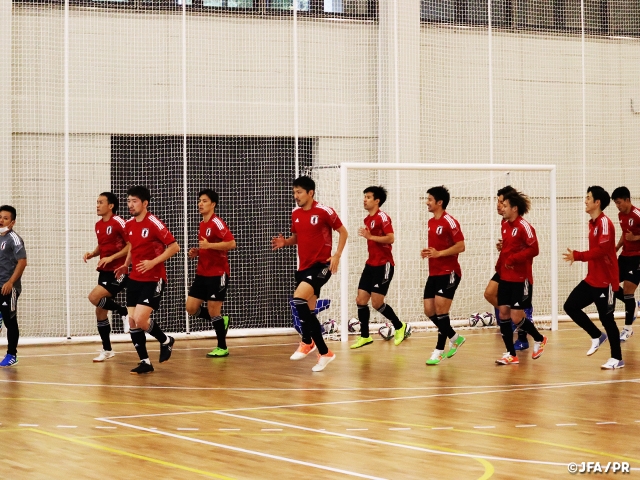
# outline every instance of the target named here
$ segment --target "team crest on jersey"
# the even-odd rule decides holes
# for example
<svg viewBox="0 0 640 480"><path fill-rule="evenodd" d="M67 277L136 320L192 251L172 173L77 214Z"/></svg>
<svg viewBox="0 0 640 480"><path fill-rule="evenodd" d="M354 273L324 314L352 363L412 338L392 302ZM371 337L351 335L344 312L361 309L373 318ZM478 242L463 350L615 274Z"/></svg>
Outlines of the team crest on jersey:
<svg viewBox="0 0 640 480"><path fill-rule="evenodd" d="M512 232L512 236L514 237L516 236L518 231L517 227L515 228L513 228Z"/></svg>
<svg viewBox="0 0 640 480"><path fill-rule="evenodd" d="M594 236L597 236L598 232L598 227L594 228Z"/></svg>
<svg viewBox="0 0 640 480"><path fill-rule="evenodd" d="M372 229L373 229L375 225L375 220L373 220L372 222L371 220L370 227Z"/></svg>
<svg viewBox="0 0 640 480"><path fill-rule="evenodd" d="M206 231L206 236L208 237L211 233L211 228L207 228Z"/></svg>
<svg viewBox="0 0 640 480"><path fill-rule="evenodd" d="M436 230L436 234L439 235L442 233L443 229L443 227L442 226L438 226Z"/></svg>
<svg viewBox="0 0 640 480"><path fill-rule="evenodd" d="M1 250L4 250L6 245L6 242L3 242L0 247Z"/></svg>
<svg viewBox="0 0 640 480"><path fill-rule="evenodd" d="M318 223L319 217L318 215L315 215L311 216L310 223L313 225L317 225Z"/></svg>
<svg viewBox="0 0 640 480"><path fill-rule="evenodd" d="M147 228L143 228L141 234L142 238L147 238L149 234L149 229Z"/></svg>
<svg viewBox="0 0 640 480"><path fill-rule="evenodd" d="M633 226L634 222L633 223L633 219L630 218L628 221L628 225L631 226Z"/></svg>
<svg viewBox="0 0 640 480"><path fill-rule="evenodd" d="M106 230L106 234L109 235L111 234L112 230L112 226L108 226Z"/></svg>

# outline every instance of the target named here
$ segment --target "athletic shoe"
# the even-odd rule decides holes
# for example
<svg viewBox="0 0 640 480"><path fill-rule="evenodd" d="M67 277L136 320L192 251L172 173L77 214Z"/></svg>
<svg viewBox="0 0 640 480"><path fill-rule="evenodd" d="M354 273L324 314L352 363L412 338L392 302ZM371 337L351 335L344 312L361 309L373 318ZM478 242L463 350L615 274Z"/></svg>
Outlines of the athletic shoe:
<svg viewBox="0 0 640 480"><path fill-rule="evenodd" d="M123 327L123 331L125 334L129 333L130 329L129 318L128 314L122 316Z"/></svg>
<svg viewBox="0 0 640 480"><path fill-rule="evenodd" d="M7 354L4 358L0 363L0 367L10 367L15 365L19 362L16 355Z"/></svg>
<svg viewBox="0 0 640 480"><path fill-rule="evenodd" d="M614 358L610 358L606 363L601 366L601 369L606 370L610 370L622 368L626 365L625 364L623 360L619 360Z"/></svg>
<svg viewBox="0 0 640 480"><path fill-rule="evenodd" d="M516 351L520 351L525 350L529 348L529 342L527 341L522 341L518 339L514 343L514 347Z"/></svg>
<svg viewBox="0 0 640 480"><path fill-rule="evenodd" d="M161 344L159 362L162 363L167 361L170 359L172 352L172 348L175 342L174 338L169 336L168 339L169 339L169 343L165 344Z"/></svg>
<svg viewBox="0 0 640 480"><path fill-rule="evenodd" d="M326 366L336 358L335 354L328 350L328 354L322 355L318 354L318 360L316 364L312 369L313 372L319 372L323 370Z"/></svg>
<svg viewBox="0 0 640 480"><path fill-rule="evenodd" d="M502 365L519 364L519 360L517 356L515 357L508 354L497 360L496 360L495 364Z"/></svg>
<svg viewBox="0 0 640 480"><path fill-rule="evenodd" d="M446 358L450 358L456 354L459 348L466 340L465 338L460 335L459 334L457 338L454 342L450 341L449 344L450 348L447 352L445 356Z"/></svg>
<svg viewBox="0 0 640 480"><path fill-rule="evenodd" d="M207 357L225 357L229 355L229 350L227 349L223 349L219 347L214 348L211 352L207 353Z"/></svg>
<svg viewBox="0 0 640 480"><path fill-rule="evenodd" d="M600 337L596 339L592 339L592 345L590 349L588 350L587 355L588 356L592 355L598 350L601 345L607 341L607 336L604 332Z"/></svg>
<svg viewBox="0 0 640 480"><path fill-rule="evenodd" d="M546 343L547 345L548 338L545 336L543 336L543 340L540 342L534 342L534 346L532 356L533 360L538 358L543 354Z"/></svg>
<svg viewBox="0 0 640 480"><path fill-rule="evenodd" d="M227 332L229 327L229 316L225 315L222 316L223 320L225 329L225 332Z"/></svg>
<svg viewBox="0 0 640 480"><path fill-rule="evenodd" d="M403 340L409 336L411 331L410 328L407 323L403 323L401 328L395 331L394 336L394 345L398 345L403 342Z"/></svg>
<svg viewBox="0 0 640 480"><path fill-rule="evenodd" d="M620 342L625 342L630 339L631 336L633 336L633 330L623 329L620 335Z"/></svg>
<svg viewBox="0 0 640 480"><path fill-rule="evenodd" d="M93 363L103 362L108 359L113 358L116 354L112 351L108 351L103 349L98 356L93 359Z"/></svg>
<svg viewBox="0 0 640 480"><path fill-rule="evenodd" d="M443 360L446 358L443 351L436 349L435 349L432 354L431 356L426 362L427 365L437 365Z"/></svg>
<svg viewBox="0 0 640 480"><path fill-rule="evenodd" d="M312 339L312 343L308 345L301 341L297 350L291 355L290 360L299 360L306 357L307 355L316 350L316 346L314 341Z"/></svg>
<svg viewBox="0 0 640 480"><path fill-rule="evenodd" d="M143 374L150 373L154 371L154 367L149 363L142 361L141 360L137 367L133 368L130 372L132 374Z"/></svg>
<svg viewBox="0 0 640 480"><path fill-rule="evenodd" d="M373 343L373 339L369 336L369 337L362 338L364 337L358 337L357 341L350 346L351 349L355 349L360 348L366 345L371 344Z"/></svg>

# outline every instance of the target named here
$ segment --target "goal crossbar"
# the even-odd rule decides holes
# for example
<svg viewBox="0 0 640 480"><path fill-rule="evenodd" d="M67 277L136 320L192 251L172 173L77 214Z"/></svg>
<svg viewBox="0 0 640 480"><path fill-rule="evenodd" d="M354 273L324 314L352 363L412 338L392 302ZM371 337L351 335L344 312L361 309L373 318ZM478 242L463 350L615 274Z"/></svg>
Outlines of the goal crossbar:
<svg viewBox="0 0 640 480"><path fill-rule="evenodd" d="M403 163L345 162L340 165L340 214L343 225L348 223L348 170L431 170L464 171L501 171L505 172L514 171L549 171L550 221L551 244L550 249L551 285L551 330L558 330L558 260L557 227L556 178L556 165L528 164L447 164L425 163ZM349 317L348 312L349 300L349 246L347 242L341 258L340 275L340 320L341 342L347 342L349 333L348 326Z"/></svg>

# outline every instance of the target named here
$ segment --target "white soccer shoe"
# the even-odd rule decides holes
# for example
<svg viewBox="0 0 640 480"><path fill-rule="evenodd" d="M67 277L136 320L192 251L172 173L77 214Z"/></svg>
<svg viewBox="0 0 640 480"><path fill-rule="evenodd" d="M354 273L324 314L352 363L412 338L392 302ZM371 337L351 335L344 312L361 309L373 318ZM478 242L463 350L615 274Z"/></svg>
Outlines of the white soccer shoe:
<svg viewBox="0 0 640 480"><path fill-rule="evenodd" d="M93 360L94 363L103 362L108 359L113 358L116 354L112 351L101 350L100 354L96 357Z"/></svg>
<svg viewBox="0 0 640 480"><path fill-rule="evenodd" d="M601 369L606 370L611 370L616 369L623 368L625 365L623 360L619 360L614 358L610 358L606 363L601 366Z"/></svg>
<svg viewBox="0 0 640 480"><path fill-rule="evenodd" d="M318 359L317 363L312 369L313 372L319 372L323 370L331 361L335 360L336 356L330 350L327 354L323 355L318 354Z"/></svg>

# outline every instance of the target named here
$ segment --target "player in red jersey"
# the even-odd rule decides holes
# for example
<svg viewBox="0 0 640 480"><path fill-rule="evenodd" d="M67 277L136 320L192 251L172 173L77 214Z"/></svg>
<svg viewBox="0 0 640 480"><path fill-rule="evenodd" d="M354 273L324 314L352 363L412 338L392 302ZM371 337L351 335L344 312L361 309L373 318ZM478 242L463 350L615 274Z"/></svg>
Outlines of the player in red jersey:
<svg viewBox="0 0 640 480"><path fill-rule="evenodd" d="M563 258L571 264L575 261L588 261L588 272L586 278L575 287L564 304L564 309L574 322L586 331L592 339L592 346L587 352L588 356L593 355L608 338L612 357L600 367L604 369L615 369L624 367L621 351L619 331L614 319L615 301L615 293L619 288L619 273L616 252L615 232L613 222L602 212L610 203L610 195L601 186L589 186L585 202L585 211L590 215L589 228L589 249L583 252L567 249L568 253L563 254ZM597 309L600 320L607 334L601 332L582 310L594 303Z"/></svg>
<svg viewBox="0 0 640 480"><path fill-rule="evenodd" d="M499 270L500 272L502 258L499 254L495 268L495 273L488 283L485 290L484 295L485 299L493 306L496 319L497 322L500 317L498 305L498 287L500 279ZM504 210L503 202L505 195L516 190L509 185L498 190L497 195L497 212L501 219L501 231L506 221L503 216ZM518 340L514 343L515 351L529 349L529 344L526 331L518 330ZM526 318L533 322L532 314L533 307L524 309L524 313ZM496 244L498 252L502 250L502 235ZM516 329L515 323L512 322L512 329Z"/></svg>
<svg viewBox="0 0 640 480"><path fill-rule="evenodd" d="M370 311L368 304L370 298L373 307L392 323L395 329L394 340L395 345L399 345L410 332L410 328L407 324L400 321L391 306L386 304L385 300L394 272L394 262L392 252L392 245L394 241L394 232L391 219L387 214L380 209L387 197L387 192L382 186L371 186L364 190L364 208L368 213L364 220L364 227L360 228L358 234L366 239L369 256L360 278L356 302L360 327L360 336L350 348L355 349L373 343L369 330Z"/></svg>
<svg viewBox="0 0 640 480"><path fill-rule="evenodd" d="M212 322L216 335L218 344L216 348L207 354L208 357L224 357L230 355L226 343L226 332L228 328L228 317L222 315L221 311L229 284L230 270L227 252L236 248L236 242L232 234L223 220L215 214L215 209L219 203L218 193L211 189L206 188L198 193L198 209L202 217L199 227L199 247L191 248L188 253L189 258L198 258L196 276L189 290L186 306L188 314ZM202 308L203 301L207 303L207 309Z"/></svg>
<svg viewBox="0 0 640 480"><path fill-rule="evenodd" d="M445 358L451 358L466 339L455 332L451 326L449 313L453 298L461 279L461 270L458 260L458 255L465 251L464 237L458 221L445 211L451 198L449 192L443 185L428 189L427 207L429 212L434 216L428 220L428 248L421 250L421 257L429 259L429 275L424 290L424 314L438 327L438 337L436 347L431 356L426 362L427 365L437 365ZM445 354L444 349L448 337L450 349Z"/></svg>
<svg viewBox="0 0 640 480"><path fill-rule="evenodd" d="M147 353L145 331L161 342L159 363L169 360L174 342L173 337L165 335L158 324L151 319L152 312L158 309L167 280L164 262L179 252L180 248L172 234L162 222L147 210L150 199L150 192L146 187L135 186L128 189L128 205L132 218L125 223L126 238L130 248L124 264L115 271L116 276L127 274L129 265L133 264L127 288L127 305L129 313L131 338L140 359L139 365L130 371L133 375L154 372Z"/></svg>
<svg viewBox="0 0 640 480"><path fill-rule="evenodd" d="M293 181L293 194L298 207L292 211L291 226L292 236L285 238L281 235L272 239L272 249L276 250L286 246L297 245L298 249L299 266L295 276L296 284L293 301L301 321L302 339L298 348L290 358L294 360L302 359L317 348L319 353L317 364L311 369L316 372L323 370L336 357L325 344L318 319L312 314L321 288L338 269L340 258L348 237L348 232L333 209L314 201L315 183L310 177L302 176ZM332 229L340 233L336 252L332 255Z"/></svg>
<svg viewBox="0 0 640 480"><path fill-rule="evenodd" d="M129 248L126 242L124 230L125 221L116 214L119 207L119 202L117 196L110 192L102 192L97 199L97 215L102 218L96 223L95 228L98 244L92 252L87 252L82 256L85 263L90 259L99 256L100 258L97 267L99 274L98 283L87 297L96 308L97 326L103 348L99 355L93 359L93 362L102 362L115 356L111 346L110 338L111 328L108 317L108 311L114 311L122 317L125 334L129 331L128 311L126 307L115 302L113 298L126 287L128 276L124 275L116 277L113 272L123 265Z"/></svg>
<svg viewBox="0 0 640 480"><path fill-rule="evenodd" d="M623 286L616 293L616 297L625 303L625 326L620 335L620 341L625 342L634 334L632 325L636 318L636 301L634 295L640 281L640 210L631 204L630 192L627 187L622 186L615 189L611 196L619 212L618 216L622 232L615 250L623 249L618 258L619 279Z"/></svg>
<svg viewBox="0 0 640 480"><path fill-rule="evenodd" d="M531 335L535 341L532 358L537 360L543 353L547 340L524 314L524 310L532 307L533 279L532 268L533 258L539 254L539 247L535 229L523 217L530 209L530 202L528 197L520 192L514 190L504 195L503 206L503 217L506 221L502 227L502 243L498 290L499 320L500 329L507 352L495 362L500 365L519 364L513 340L512 322L516 324L517 328Z"/></svg>

